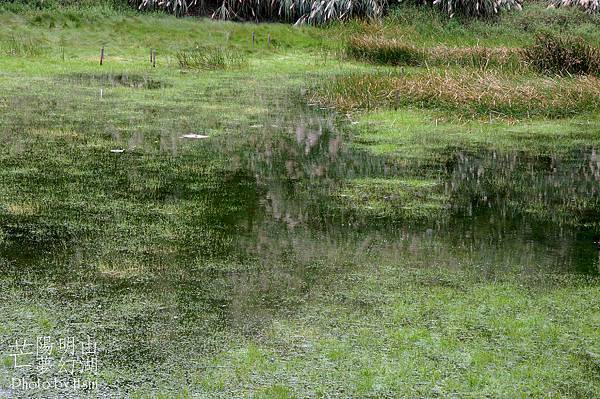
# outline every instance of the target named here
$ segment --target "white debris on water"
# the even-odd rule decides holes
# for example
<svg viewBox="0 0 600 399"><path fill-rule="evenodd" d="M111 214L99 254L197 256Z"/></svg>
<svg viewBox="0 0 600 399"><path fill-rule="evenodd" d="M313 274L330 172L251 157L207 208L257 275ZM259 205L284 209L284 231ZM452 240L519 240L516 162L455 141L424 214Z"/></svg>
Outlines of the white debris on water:
<svg viewBox="0 0 600 399"><path fill-rule="evenodd" d="M189 133L182 136L181 137L181 138L190 139L205 139L209 137L210 136L198 134L193 133Z"/></svg>

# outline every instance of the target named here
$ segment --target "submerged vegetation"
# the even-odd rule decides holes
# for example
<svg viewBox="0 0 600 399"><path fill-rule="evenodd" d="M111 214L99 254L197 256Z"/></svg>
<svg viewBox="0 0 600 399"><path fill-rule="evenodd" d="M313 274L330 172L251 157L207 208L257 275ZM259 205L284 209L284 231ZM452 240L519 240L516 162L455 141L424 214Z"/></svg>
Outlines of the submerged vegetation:
<svg viewBox="0 0 600 399"><path fill-rule="evenodd" d="M38 397L218 397L237 398L372 397L600 397L598 322L600 318L599 240L600 234L600 80L590 67L561 71L553 68L565 52L576 66L589 62L600 42L597 17L575 8L546 9L546 3L526 3L523 10L490 19L451 17L437 7L400 5L378 20L351 20L322 27L275 24L241 24L134 11L104 2L50 0L0 4L0 142L5 150L0 153L0 396L28 395L10 384L14 377L30 378L30 370L16 368L9 348L16 340L92 336L99 347L98 373L84 376L98 382L97 392L35 391ZM535 35L550 30L560 37L581 37L587 44L577 47L569 40L550 50ZM244 10L243 19L276 18L276 4L260 3L273 11ZM186 2L190 14L201 3ZM532 58L549 65L538 69Z"/></svg>
<svg viewBox="0 0 600 399"><path fill-rule="evenodd" d="M407 180L374 178L366 179L352 179L335 194L339 197L334 200L345 210L347 218L387 219L393 222L409 220L414 223L438 222L449 217L449 198L444 194L443 189L439 181L431 180Z"/></svg>

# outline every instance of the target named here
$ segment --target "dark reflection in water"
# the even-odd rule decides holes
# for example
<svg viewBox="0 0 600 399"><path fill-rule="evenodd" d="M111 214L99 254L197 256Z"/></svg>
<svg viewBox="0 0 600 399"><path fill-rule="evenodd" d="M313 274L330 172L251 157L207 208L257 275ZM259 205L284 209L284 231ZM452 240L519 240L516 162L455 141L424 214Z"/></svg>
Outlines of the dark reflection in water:
<svg viewBox="0 0 600 399"><path fill-rule="evenodd" d="M493 268L506 267L508 271L529 267L550 272L570 271L597 273L598 250L594 242L599 232L600 212L600 161L594 148L583 148L564 156L532 156L525 153L503 153L495 151L466 152L458 149L449 154L447 164L436 167L429 164L398 164L387 158L355 150L345 145L344 137L331 120L317 118L297 120L287 131L268 132L257 140L248 162L266 193L261 202L265 218L271 218L295 233L281 242L281 233L264 232L274 227L265 221L256 225L252 236L256 237L257 247L288 245L297 246L313 233L319 232L321 245L330 245L332 250L349 247L361 248L363 242L380 243L379 254L387 253L391 259L422 251L431 257L433 247L438 248L440 256L461 252ZM438 183L436 190L448 200L448 209L425 220L399 214L380 218L361 214L339 206L335 194L349 179L428 179ZM396 200L389 194L382 199L392 203ZM266 254L259 252L258 258L264 258ZM395 206L402 207L401 198Z"/></svg>

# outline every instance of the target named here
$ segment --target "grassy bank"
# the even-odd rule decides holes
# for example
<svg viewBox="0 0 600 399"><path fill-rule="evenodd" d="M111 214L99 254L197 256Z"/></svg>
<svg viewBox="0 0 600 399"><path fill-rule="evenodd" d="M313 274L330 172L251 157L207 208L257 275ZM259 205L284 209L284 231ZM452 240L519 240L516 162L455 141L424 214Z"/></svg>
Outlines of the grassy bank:
<svg viewBox="0 0 600 399"><path fill-rule="evenodd" d="M600 108L600 82L596 77L571 78L564 79L558 78L508 76L491 72L482 73L477 71L469 73L462 69L458 71L433 71L403 74L374 74L344 75L336 79L313 95L310 101L325 107L330 106L341 111L384 109L412 106L416 108L438 110L459 119L487 118L528 119L540 117L549 119L571 117L586 113L590 114Z"/></svg>
<svg viewBox="0 0 600 399"><path fill-rule="evenodd" d="M0 394L6 392L14 376L35 377L36 371L16 370L8 347L15 339L93 335L100 349L98 373L84 376L99 383L98 392L35 392L39 397L252 397L275 398L328 397L592 397L600 395L597 253L592 241L598 231L598 83L595 76L555 76L507 65L501 51L533 45L531 33L554 26L598 46L596 19L573 10L549 10L527 17L508 13L500 20L465 23L425 9L401 8L379 23L350 22L321 28L268 24L241 24L118 11L113 6L51 9L17 8L0 11L0 139L6 149L0 156ZM348 58L346 46L353 37L399 38L439 60L404 66L375 65L371 60ZM483 68L468 51L473 48L488 49L496 57ZM156 67L149 62L151 48L156 50ZM105 48L105 63L99 64L100 48Z"/></svg>

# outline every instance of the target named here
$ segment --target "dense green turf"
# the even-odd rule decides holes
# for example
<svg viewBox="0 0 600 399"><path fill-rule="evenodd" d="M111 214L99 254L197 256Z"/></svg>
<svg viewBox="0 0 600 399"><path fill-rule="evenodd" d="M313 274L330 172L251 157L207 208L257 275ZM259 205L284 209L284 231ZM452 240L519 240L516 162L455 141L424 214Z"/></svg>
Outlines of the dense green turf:
<svg viewBox="0 0 600 399"><path fill-rule="evenodd" d="M598 233L598 118L583 112L569 119L457 118L448 108L407 106L341 115L306 107L307 94L338 75L374 72L380 68L344 58L343 41L352 35L375 32L403 36L421 47L462 45L521 46L530 42L530 31L556 27L597 40L596 20L575 11L544 11L538 6L495 22L476 21L466 24L412 8L400 9L382 23L348 23L319 29L276 24L237 24L127 12L106 7L17 9L0 12L0 259L0 388L6 389L17 374L7 348L15 339L91 335L99 342L100 358L98 390L88 396L161 398L216 397L302 398L307 397L600 397L600 292L593 235ZM212 46L242 55L246 62L233 68L181 69L176 53L195 47ZM182 139L186 133L204 134L208 139ZM157 50L157 67L149 63L150 49ZM101 46L107 55L103 66L98 65ZM56 397L78 397L69 390Z"/></svg>

